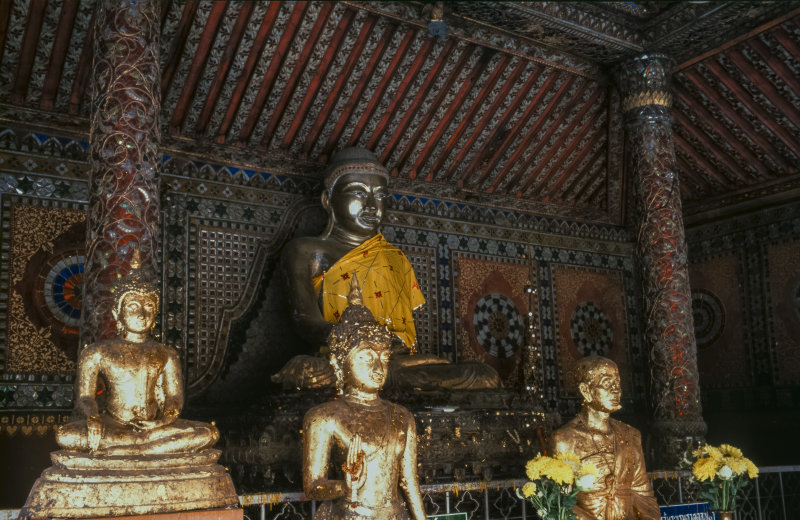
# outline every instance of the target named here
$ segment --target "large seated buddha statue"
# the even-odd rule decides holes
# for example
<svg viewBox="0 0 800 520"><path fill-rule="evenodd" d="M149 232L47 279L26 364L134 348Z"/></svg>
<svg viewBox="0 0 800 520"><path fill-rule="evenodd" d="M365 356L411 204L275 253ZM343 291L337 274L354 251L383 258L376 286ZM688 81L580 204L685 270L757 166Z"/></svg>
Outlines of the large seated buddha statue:
<svg viewBox="0 0 800 520"><path fill-rule="evenodd" d="M210 448L219 440L219 432L213 424L179 419L184 399L180 360L175 349L152 339L151 333L158 312L159 298L155 283L141 269L135 251L129 275L112 289L117 298L112 313L117 325L117 337L85 346L79 356L76 392L76 411L85 417L59 427L55 440L62 450L51 453L53 466L45 471L35 484L21 513L23 518L70 518L146 514L237 506L238 501L231 479L223 467L216 464L221 452ZM98 380L103 382L106 399L102 409L97 403Z"/></svg>
<svg viewBox="0 0 800 520"><path fill-rule="evenodd" d="M327 336L347 306L347 296L351 279L355 277L362 288L364 304L380 323L388 327L394 338L387 386L404 389L439 390L464 390L499 387L499 376L493 368L482 363L453 364L434 355L418 353L413 311L425 303L410 262L400 250L387 241L379 231L388 197L388 172L371 151L359 148L346 148L336 153L327 170L321 202L328 215L327 227L320 236L296 238L288 243L282 252L281 265L285 279L294 328L306 344L306 351L290 360L272 380L288 388L308 389L334 386L334 375L327 360L319 354L325 354Z"/></svg>

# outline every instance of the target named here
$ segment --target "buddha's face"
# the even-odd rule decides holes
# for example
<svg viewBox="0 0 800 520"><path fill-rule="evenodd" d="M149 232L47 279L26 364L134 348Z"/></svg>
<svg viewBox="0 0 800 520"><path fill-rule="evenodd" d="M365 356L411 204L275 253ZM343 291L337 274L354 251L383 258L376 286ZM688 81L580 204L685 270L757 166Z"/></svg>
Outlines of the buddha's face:
<svg viewBox="0 0 800 520"><path fill-rule="evenodd" d="M153 296L134 292L129 292L123 296L118 312L114 311L114 317L121 325L123 331L135 333L144 333L150 331L154 325L158 306L157 300Z"/></svg>
<svg viewBox="0 0 800 520"><path fill-rule="evenodd" d="M388 189L385 177L377 173L349 173L344 175L335 183L328 202L330 213L336 225L345 231L360 236L371 237L378 233L383 216Z"/></svg>
<svg viewBox="0 0 800 520"><path fill-rule="evenodd" d="M593 374L592 380L588 382L584 382L580 384L581 393L587 406L599 411L610 413L614 412L620 409L621 389L619 372L616 366L612 366L604 365L596 370Z"/></svg>
<svg viewBox="0 0 800 520"><path fill-rule="evenodd" d="M376 343L363 339L360 344L350 352L345 360L344 373L346 386L370 393L378 392L383 386L387 378L390 353L389 343Z"/></svg>

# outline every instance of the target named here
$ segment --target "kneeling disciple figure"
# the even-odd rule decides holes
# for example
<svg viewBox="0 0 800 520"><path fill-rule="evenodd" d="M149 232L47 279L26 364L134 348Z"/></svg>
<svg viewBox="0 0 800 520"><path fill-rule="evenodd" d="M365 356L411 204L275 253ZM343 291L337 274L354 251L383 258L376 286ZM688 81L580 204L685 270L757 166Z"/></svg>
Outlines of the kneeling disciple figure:
<svg viewBox="0 0 800 520"><path fill-rule="evenodd" d="M140 514L236 506L238 500L229 475L221 466L215 464L221 452L209 448L219 440L219 432L213 424L179 419L184 397L179 357L174 349L156 341L150 336L158 311L159 300L156 285L139 270L138 252L134 252L130 274L112 290L117 296L112 314L117 324L118 337L86 346L79 355L76 408L86 418L63 425L56 431L56 441L62 450L51 454L54 466L45 471L35 484L22 511L23 517L83 517ZM100 409L96 398L97 380L103 380L106 396L104 409Z"/></svg>
<svg viewBox="0 0 800 520"><path fill-rule="evenodd" d="M631 426L611 418L610 414L620 409L621 388L618 367L612 360L598 356L589 356L580 360L576 369L579 392L583 398L582 409L577 416L555 432L552 439L552 450L555 454L572 452L583 461L589 461L598 468L598 476L592 488L578 494L578 501L574 509L578 520L658 520L662 516L646 472L640 432Z"/></svg>
<svg viewBox="0 0 800 520"><path fill-rule="evenodd" d="M385 327L377 323L369 309L363 306L357 282L354 278L349 298L350 306L345 309L339 322L334 325L329 336L330 357L340 394L337 399L312 408L304 418L303 445L303 489L308 498L325 501L314 516L315 520L341 519L356 520L425 520L417 473L417 442L414 418L404 407L381 399L378 394L387 379L392 335ZM332 461L343 470L343 479L331 479L329 473ZM404 488L406 499L405 504L399 494L399 485Z"/></svg>

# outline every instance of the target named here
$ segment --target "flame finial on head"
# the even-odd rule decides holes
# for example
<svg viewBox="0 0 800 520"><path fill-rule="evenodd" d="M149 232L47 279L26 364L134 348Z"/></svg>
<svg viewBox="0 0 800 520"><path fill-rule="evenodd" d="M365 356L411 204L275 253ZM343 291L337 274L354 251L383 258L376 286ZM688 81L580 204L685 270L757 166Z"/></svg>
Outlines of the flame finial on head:
<svg viewBox="0 0 800 520"><path fill-rule="evenodd" d="M361 291L359 282L357 276L357 272L353 271L348 298L348 305L363 305L363 297Z"/></svg>

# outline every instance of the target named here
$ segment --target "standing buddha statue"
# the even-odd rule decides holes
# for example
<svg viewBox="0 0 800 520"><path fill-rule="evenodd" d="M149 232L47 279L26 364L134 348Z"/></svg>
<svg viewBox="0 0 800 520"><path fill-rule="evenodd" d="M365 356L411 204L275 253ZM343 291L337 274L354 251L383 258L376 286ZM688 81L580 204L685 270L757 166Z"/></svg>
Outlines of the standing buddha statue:
<svg viewBox="0 0 800 520"><path fill-rule="evenodd" d="M376 322L369 309L363 305L357 283L354 279L348 307L343 311L340 321L333 326L329 336L330 360L340 394L337 399L314 407L305 414L303 432L303 489L308 498L325 501L317 511L314 520L388 520L425 519L417 474L417 438L414 417L404 407L381 399L378 394L387 379L392 335L385 327ZM331 462L336 462L335 468L342 467L342 478L330 478ZM404 502L399 493L399 485L403 488L406 498Z"/></svg>

